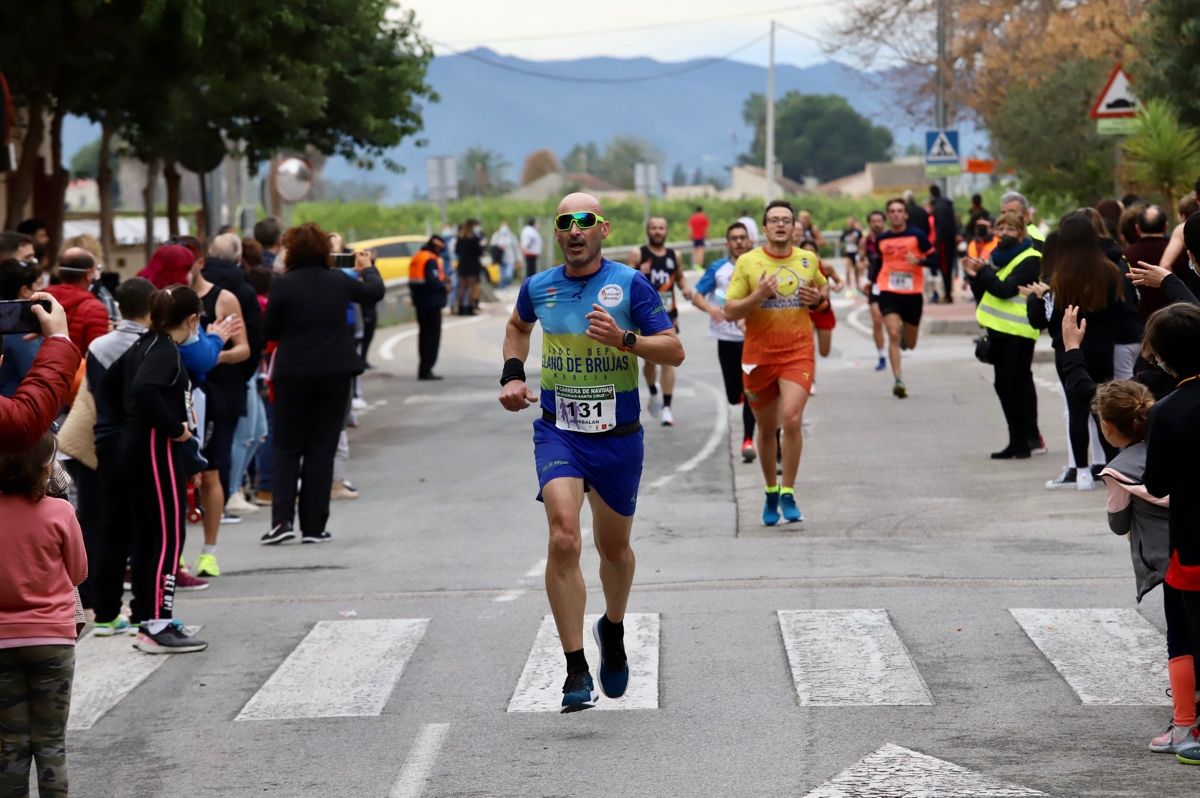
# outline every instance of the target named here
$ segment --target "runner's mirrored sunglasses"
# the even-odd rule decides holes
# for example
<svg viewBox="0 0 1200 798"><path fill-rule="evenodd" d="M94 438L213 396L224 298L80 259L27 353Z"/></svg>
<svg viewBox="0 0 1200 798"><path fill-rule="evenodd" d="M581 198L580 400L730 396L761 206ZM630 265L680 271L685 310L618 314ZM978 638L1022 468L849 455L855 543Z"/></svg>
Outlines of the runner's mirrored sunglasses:
<svg viewBox="0 0 1200 798"><path fill-rule="evenodd" d="M599 223L606 221L603 217L592 212L561 213L555 217L555 226L557 230L566 232L570 230L573 223L581 230L586 230L594 227Z"/></svg>

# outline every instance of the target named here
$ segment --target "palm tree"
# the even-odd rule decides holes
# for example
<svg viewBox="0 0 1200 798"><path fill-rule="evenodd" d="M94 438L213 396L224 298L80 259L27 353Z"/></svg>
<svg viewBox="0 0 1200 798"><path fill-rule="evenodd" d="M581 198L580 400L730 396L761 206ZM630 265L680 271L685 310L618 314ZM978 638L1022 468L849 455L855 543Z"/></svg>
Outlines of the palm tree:
<svg viewBox="0 0 1200 798"><path fill-rule="evenodd" d="M498 152L479 147L469 147L460 159L461 179L467 191L462 193L480 196L501 193L509 186L506 174L512 165Z"/></svg>
<svg viewBox="0 0 1200 798"><path fill-rule="evenodd" d="M1200 171L1200 135L1197 130L1182 125L1176 112L1170 104L1160 99L1150 99L1138 113L1139 131L1125 139L1124 146L1130 177L1138 184L1163 194L1168 209L1174 209L1177 196L1189 188Z"/></svg>

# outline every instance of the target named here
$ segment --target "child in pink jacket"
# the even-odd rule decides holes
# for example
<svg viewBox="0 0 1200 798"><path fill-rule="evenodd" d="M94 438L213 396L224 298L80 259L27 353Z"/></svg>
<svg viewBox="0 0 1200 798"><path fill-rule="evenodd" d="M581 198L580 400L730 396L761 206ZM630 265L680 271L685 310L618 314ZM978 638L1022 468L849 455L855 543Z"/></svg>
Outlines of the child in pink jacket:
<svg viewBox="0 0 1200 798"><path fill-rule="evenodd" d="M43 798L68 795L65 738L74 668L74 647L76 636L75 588L87 575L87 562L81 530L69 501L46 496L57 447L53 433L47 432L29 451L0 455L0 631L0 795L26 795L31 763L36 761L39 793Z"/></svg>

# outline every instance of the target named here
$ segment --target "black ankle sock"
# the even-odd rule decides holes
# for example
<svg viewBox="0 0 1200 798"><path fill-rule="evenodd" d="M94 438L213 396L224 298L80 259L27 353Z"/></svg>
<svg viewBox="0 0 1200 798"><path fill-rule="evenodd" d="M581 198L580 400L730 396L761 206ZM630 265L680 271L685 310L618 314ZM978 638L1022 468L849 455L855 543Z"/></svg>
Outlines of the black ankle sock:
<svg viewBox="0 0 1200 798"><path fill-rule="evenodd" d="M668 394L664 392L663 397L663 403L664 407L670 407L671 405L672 394Z"/></svg>
<svg viewBox="0 0 1200 798"><path fill-rule="evenodd" d="M623 638L624 630L623 622L618 623L612 622L606 614L604 614L601 621L602 627L609 633L619 640Z"/></svg>
<svg viewBox="0 0 1200 798"><path fill-rule="evenodd" d="M568 673L583 672L589 669L585 654L583 649L570 652L565 652Z"/></svg>
<svg viewBox="0 0 1200 798"><path fill-rule="evenodd" d="M648 389L651 396L656 396L658 393L658 388L656 384L649 384Z"/></svg>

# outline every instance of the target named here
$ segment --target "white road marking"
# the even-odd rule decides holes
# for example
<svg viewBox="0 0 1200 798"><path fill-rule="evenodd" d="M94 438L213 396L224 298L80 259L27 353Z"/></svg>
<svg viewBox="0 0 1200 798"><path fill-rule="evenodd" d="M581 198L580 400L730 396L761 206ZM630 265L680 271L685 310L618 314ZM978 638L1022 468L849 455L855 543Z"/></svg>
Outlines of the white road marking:
<svg viewBox="0 0 1200 798"><path fill-rule="evenodd" d="M494 603L505 603L514 601L524 595L527 591L524 589L510 589L492 599Z"/></svg>
<svg viewBox="0 0 1200 798"><path fill-rule="evenodd" d="M448 733L449 723L434 723L425 725L414 742L400 774L390 790L388 798L419 798L424 793L430 773Z"/></svg>
<svg viewBox="0 0 1200 798"><path fill-rule="evenodd" d="M1168 683L1165 638L1133 608L1106 609L1009 609L1011 613L1029 637L1066 681L1083 704L1169 706L1171 702L1163 692Z"/></svg>
<svg viewBox="0 0 1200 798"><path fill-rule="evenodd" d="M1046 798L1044 793L1016 785L1006 784L947 761L889 743L809 793L804 798L892 798L900 796L915 798L935 798L943 796L957 798Z"/></svg>
<svg viewBox="0 0 1200 798"><path fill-rule="evenodd" d="M406 664L422 638L429 623L428 619L327 620L318 622L241 711L234 720L270 720L308 718L376 716L382 711Z"/></svg>
<svg viewBox="0 0 1200 798"><path fill-rule="evenodd" d="M648 486L650 490L656 490L668 484L678 476L695 470L703 461L710 457L727 438L729 419L725 404L725 398L721 392L707 384L690 378L685 378L702 387L713 396L716 414L716 418L709 435L701 449L691 458L675 468L673 473L661 476L651 482Z"/></svg>
<svg viewBox="0 0 1200 798"><path fill-rule="evenodd" d="M1062 395L1063 393L1061 382L1041 377L1035 377L1034 379L1035 383L1052 392Z"/></svg>
<svg viewBox="0 0 1200 798"><path fill-rule="evenodd" d="M400 341L417 336L418 328L414 327L395 333L382 342L379 351L379 355L382 360L391 361L395 359L394 348ZM442 329L444 331L481 322L490 317L485 314L473 317L443 322Z"/></svg>
<svg viewBox="0 0 1200 798"><path fill-rule="evenodd" d="M784 644L800 704L806 706L910 706L933 705L933 699L903 643L893 627L885 609L850 609L846 610L779 610L778 617Z"/></svg>
<svg viewBox="0 0 1200 798"><path fill-rule="evenodd" d="M94 630L77 644L75 654L75 674L72 689L70 712L67 729L71 731L90 729L105 714L162 665L172 658L168 655L149 655L132 648L133 637L122 635L106 638L97 638ZM198 626L188 630L191 635L202 627Z"/></svg>
<svg viewBox="0 0 1200 798"><path fill-rule="evenodd" d="M540 577L544 574L547 563L547 558L542 558L529 569L523 576L525 579L532 579Z"/></svg>
<svg viewBox="0 0 1200 798"><path fill-rule="evenodd" d="M528 592L525 586L544 575L547 559L543 558L528 569L519 581L521 587L508 590L492 599L493 603L505 603L514 601ZM585 533L591 530L581 530L581 538L587 538Z"/></svg>
<svg viewBox="0 0 1200 798"><path fill-rule="evenodd" d="M660 615L656 613L634 613L624 616L625 646L631 671L628 691L622 698L611 700L601 697L595 708L602 710L658 709ZM543 619L528 659L508 707L508 712L560 712L562 697L561 689L565 673L565 660L552 615L546 615ZM594 680L598 678L599 656L591 629L599 615L587 615L584 621L584 647Z"/></svg>

